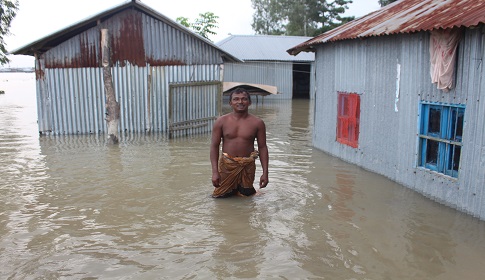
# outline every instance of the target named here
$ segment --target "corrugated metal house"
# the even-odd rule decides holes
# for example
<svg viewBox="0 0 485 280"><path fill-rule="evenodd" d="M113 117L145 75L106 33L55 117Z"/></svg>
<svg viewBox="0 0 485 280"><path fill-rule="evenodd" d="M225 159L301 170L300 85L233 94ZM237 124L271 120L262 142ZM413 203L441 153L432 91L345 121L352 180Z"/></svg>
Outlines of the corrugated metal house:
<svg viewBox="0 0 485 280"><path fill-rule="evenodd" d="M120 131L125 132L157 132L183 135L211 131L213 119L218 116L221 110L222 88L222 66L225 61L240 61L211 42L152 9L136 1L129 1L73 25L12 52L18 54L35 56L35 62L39 133L44 134L82 134L106 132L105 113L105 95L101 57L101 29L107 29L110 45L110 64L116 97L121 107Z"/></svg>
<svg viewBox="0 0 485 280"><path fill-rule="evenodd" d="M485 220L485 103L482 99L485 91L485 75L483 69L485 38L485 1L467 0L401 0L289 49L289 53L296 54L302 51L311 51L316 53L316 92L313 143L315 147L338 157L385 176L421 193L430 198ZM434 81L436 72L440 79L450 78L453 84L442 87L442 80Z"/></svg>
<svg viewBox="0 0 485 280"><path fill-rule="evenodd" d="M226 63L224 66L224 82L238 82L276 86L280 94L264 97L274 99L314 98L314 89L313 85L314 77L314 53L303 53L297 56L291 56L285 51L288 49L311 38L312 37L288 36L256 35L231 35L231 36L217 43L220 48L235 56L245 63L236 62Z"/></svg>

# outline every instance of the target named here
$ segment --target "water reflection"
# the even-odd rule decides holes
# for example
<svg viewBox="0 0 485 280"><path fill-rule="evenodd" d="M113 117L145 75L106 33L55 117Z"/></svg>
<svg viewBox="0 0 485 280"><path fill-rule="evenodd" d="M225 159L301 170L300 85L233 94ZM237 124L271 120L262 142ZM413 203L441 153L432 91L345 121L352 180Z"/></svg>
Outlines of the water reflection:
<svg viewBox="0 0 485 280"><path fill-rule="evenodd" d="M443 221L436 221L440 225L432 224L428 224L426 221L431 218L424 213L419 213L411 210L412 218L407 220L408 229L404 236L410 240L415 240L419 242L410 242L409 246L407 249L408 254L405 258L407 265L413 268L417 271L425 270L429 276L436 277L446 272L447 266L455 264L454 258L455 252L455 245L447 231L443 231L442 227L452 227L452 220ZM426 275L419 273L416 277L425 277ZM441 218L437 217L438 220Z"/></svg>
<svg viewBox="0 0 485 280"><path fill-rule="evenodd" d="M351 221L355 213L351 208L347 207L347 203L351 203L354 193L353 189L355 182L355 175L345 170L337 170L335 175L336 179L336 187L333 191L336 196L335 202L330 206L336 214L337 218L344 221Z"/></svg>
<svg viewBox="0 0 485 280"><path fill-rule="evenodd" d="M251 105L251 112L263 118L267 125L270 156L270 183L261 196L247 198L211 199L209 149L210 135L204 135L186 138L168 139L162 135L123 135L119 146L106 145L104 137L95 135L79 136L39 137L36 132L34 79L24 81L3 83L7 88L7 94L0 97L0 248L0 275L7 279L75 278L110 279L128 278L147 279L221 279L234 278L257 279L281 278L292 279L481 279L485 271L485 226L483 222L431 201L398 184L311 148L313 104L307 100L265 102Z"/></svg>
<svg viewBox="0 0 485 280"><path fill-rule="evenodd" d="M262 250L265 246L260 237L261 225L252 219L253 213L257 210L257 206L254 201L249 199L230 198L222 201L217 201L213 210L212 219L213 235L218 239L218 243L215 247L213 254L214 260L214 266L211 270L218 279L226 279L232 277L250 279L258 278L259 273L258 266L262 261L263 256ZM234 219L237 219L238 223L234 223Z"/></svg>

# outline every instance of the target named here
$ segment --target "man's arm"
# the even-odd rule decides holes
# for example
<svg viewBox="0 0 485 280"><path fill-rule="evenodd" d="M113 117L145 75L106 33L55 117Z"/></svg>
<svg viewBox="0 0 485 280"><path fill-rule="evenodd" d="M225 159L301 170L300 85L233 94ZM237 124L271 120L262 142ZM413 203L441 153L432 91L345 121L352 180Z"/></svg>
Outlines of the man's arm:
<svg viewBox="0 0 485 280"><path fill-rule="evenodd" d="M269 182L268 172L269 156L268 149L266 143L266 130L264 122L261 119L261 121L258 125L257 141L260 160L260 161L262 168L263 173L260 179L260 188L265 188Z"/></svg>
<svg viewBox="0 0 485 280"><path fill-rule="evenodd" d="M219 187L220 185L220 175L218 169L218 165L220 145L222 137L222 122L221 117L219 117L214 124L212 133L210 149L210 157L212 172L212 183L214 187Z"/></svg>

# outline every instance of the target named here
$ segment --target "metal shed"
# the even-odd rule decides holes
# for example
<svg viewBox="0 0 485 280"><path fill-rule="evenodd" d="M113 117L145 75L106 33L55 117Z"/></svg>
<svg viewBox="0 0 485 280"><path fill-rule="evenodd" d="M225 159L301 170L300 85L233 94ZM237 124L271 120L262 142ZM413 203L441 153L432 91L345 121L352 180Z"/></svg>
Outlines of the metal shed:
<svg viewBox="0 0 485 280"><path fill-rule="evenodd" d="M317 148L398 182L434 200L484 220L485 215L485 104L481 100L485 91L485 76L483 68L485 33L485 2L473 0L401 0L298 45L288 50L291 55L301 52L316 52L316 92L313 144ZM451 60L453 86L447 90L439 89L432 79L435 68L434 59L437 43L435 36L454 33L458 39L453 52L439 44L442 56L456 55Z"/></svg>
<svg viewBox="0 0 485 280"><path fill-rule="evenodd" d="M216 44L221 48L231 54L245 62L231 62L225 64L224 79L225 82L240 82L276 86L280 94L264 97L267 99L283 99L302 98L313 99L315 91L313 86L314 82L314 53L303 53L297 56L291 56L286 51L287 49L311 38L312 37L290 36L258 35L232 35Z"/></svg>
<svg viewBox="0 0 485 280"><path fill-rule="evenodd" d="M133 0L114 7L13 51L12 54L30 55L35 57L35 64L39 133L48 135L106 133L105 112L105 94L101 61L100 30L108 29L110 46L110 62L115 94L121 108L120 132L152 132L169 133L173 136L207 132L211 130L213 121L221 112L223 62L241 61L208 40L143 4Z"/></svg>

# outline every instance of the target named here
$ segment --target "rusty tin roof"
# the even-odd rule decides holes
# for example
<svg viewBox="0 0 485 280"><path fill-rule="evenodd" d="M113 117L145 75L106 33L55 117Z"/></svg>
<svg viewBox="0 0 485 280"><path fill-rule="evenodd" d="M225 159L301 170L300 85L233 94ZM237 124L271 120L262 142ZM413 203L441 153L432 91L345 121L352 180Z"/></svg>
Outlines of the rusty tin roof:
<svg viewBox="0 0 485 280"><path fill-rule="evenodd" d="M286 51L292 55L296 55L302 51L309 52L314 51L314 46L335 41L393 34L404 33L409 33L443 28L444 29L463 26L466 27L475 26L481 23L485 23L485 0L401 0L395 2L355 20L315 37L292 48Z"/></svg>

